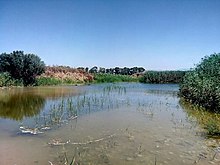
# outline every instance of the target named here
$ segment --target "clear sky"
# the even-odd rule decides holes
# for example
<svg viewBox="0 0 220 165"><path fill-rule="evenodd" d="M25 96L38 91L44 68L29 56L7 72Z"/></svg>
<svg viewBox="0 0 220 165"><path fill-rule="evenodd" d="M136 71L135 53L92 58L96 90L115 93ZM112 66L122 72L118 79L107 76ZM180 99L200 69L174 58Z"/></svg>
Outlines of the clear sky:
<svg viewBox="0 0 220 165"><path fill-rule="evenodd" d="M108 68L117 66L124 67L142 66L146 69L155 70L187 69L193 67L197 63L206 55L220 52L220 0L0 0L0 53L6 52L9 53L15 50L22 50L26 53L33 53L38 55L48 65L68 65L73 67L77 67L81 66L86 67L99 66Z"/></svg>

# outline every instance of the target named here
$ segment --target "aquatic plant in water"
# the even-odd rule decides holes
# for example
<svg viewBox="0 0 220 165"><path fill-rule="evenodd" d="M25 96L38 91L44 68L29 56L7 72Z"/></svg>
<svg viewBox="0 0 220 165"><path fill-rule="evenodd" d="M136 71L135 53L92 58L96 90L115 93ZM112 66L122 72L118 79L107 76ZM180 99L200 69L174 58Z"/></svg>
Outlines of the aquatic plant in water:
<svg viewBox="0 0 220 165"><path fill-rule="evenodd" d="M33 126L28 126L24 124L21 124L19 129L21 133L28 134L36 135L44 132L54 128L55 127L59 127L63 125L63 124L67 124L70 120L74 120L78 118L79 116L92 111L98 111L116 108L118 108L125 105L130 106L130 101L129 99L123 100L125 99L118 99L118 97L123 97L124 94L126 94L126 88L122 86L111 84L111 85L103 87L104 88L100 92L91 94L89 93L85 93L81 95L75 96L71 96L62 98L60 101L55 101L48 107L50 107L48 111L41 114L35 116L35 125Z"/></svg>

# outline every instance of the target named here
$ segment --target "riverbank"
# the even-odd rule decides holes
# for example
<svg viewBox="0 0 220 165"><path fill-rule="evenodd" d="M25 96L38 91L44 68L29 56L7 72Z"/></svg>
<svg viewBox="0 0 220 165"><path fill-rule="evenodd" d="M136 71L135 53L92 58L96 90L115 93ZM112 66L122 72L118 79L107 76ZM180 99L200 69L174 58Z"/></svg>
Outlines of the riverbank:
<svg viewBox="0 0 220 165"><path fill-rule="evenodd" d="M109 83L120 82L138 82L140 76L134 75L122 75L118 74L102 73L90 73L84 70L80 69L73 68L66 66L47 66L44 73L37 77L36 80L35 84L32 85L35 86L41 86L62 85L79 85L93 83L104 83L111 82ZM21 81L15 80L7 73L1 73L0 76L0 87L1 89L14 87L19 86L23 86Z"/></svg>

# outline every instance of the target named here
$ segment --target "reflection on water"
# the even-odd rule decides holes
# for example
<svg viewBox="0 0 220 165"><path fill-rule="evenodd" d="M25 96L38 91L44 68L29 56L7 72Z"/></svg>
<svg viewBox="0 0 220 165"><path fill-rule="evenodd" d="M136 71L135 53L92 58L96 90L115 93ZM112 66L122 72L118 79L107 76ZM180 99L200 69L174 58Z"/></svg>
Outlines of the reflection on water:
<svg viewBox="0 0 220 165"><path fill-rule="evenodd" d="M27 117L28 115L19 118L23 122L8 121L1 118L0 131L0 164L54 164L59 165L70 164L72 159L77 164L94 165L112 164L123 165L121 164L154 165L166 164L173 165L188 165L197 164L201 165L212 164L218 164L220 157L218 150L219 142L215 139L208 139L200 133L204 132L197 116L191 114L187 107L180 102L177 96L178 86L170 84L162 85L131 83L119 83L115 84L104 84L76 87L59 87L55 90L45 88L25 89L21 92L13 91L14 96L10 92L2 94L0 111L4 109L11 111L10 105L17 104L15 96L20 98L20 103L17 107L26 108L33 111L34 117ZM7 103L8 109L3 107Z"/></svg>
<svg viewBox="0 0 220 165"><path fill-rule="evenodd" d="M33 95L28 93L22 94L16 94L9 96L8 97L6 100L0 100L0 117L5 118L16 120L21 120L25 117L32 117L35 115L39 114L41 109L43 108L45 103L45 99L42 97L37 95Z"/></svg>
<svg viewBox="0 0 220 165"><path fill-rule="evenodd" d="M64 87L31 87L29 88L15 88L8 90L2 90L0 96L0 117L9 119L18 120L22 120L26 117L32 117L38 115L45 105L46 99L55 99L65 97L69 97L77 94L76 90L72 88L68 87L62 88Z"/></svg>

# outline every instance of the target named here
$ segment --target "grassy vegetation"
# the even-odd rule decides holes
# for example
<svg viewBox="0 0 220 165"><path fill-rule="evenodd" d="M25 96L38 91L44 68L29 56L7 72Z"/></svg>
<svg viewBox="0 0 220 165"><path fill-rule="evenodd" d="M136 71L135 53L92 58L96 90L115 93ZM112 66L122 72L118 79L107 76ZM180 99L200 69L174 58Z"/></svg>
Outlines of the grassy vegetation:
<svg viewBox="0 0 220 165"><path fill-rule="evenodd" d="M37 77L36 84L34 85L39 86L43 86L54 85L58 85L62 83L62 81L58 79L54 78L46 77L39 77L38 79Z"/></svg>
<svg viewBox="0 0 220 165"><path fill-rule="evenodd" d="M36 79L36 83L35 86L44 86L57 85L61 85L61 84L63 85L80 84L85 82L79 81L75 81L71 79L67 78L63 79L61 79L50 77L39 77Z"/></svg>
<svg viewBox="0 0 220 165"><path fill-rule="evenodd" d="M220 53L218 54L213 54L209 56L206 56L196 67L196 68L187 73L184 78L183 82L180 87L180 95L187 100L195 104L203 107L209 110L216 112L220 112Z"/></svg>
<svg viewBox="0 0 220 165"><path fill-rule="evenodd" d="M2 72L1 74L0 72L0 87L4 87L17 86L21 86L22 84L22 82L18 80L13 79L10 75L10 74L6 72Z"/></svg>
<svg viewBox="0 0 220 165"><path fill-rule="evenodd" d="M13 81L8 73L0 73L0 87L6 86L10 86L14 84L14 81Z"/></svg>
<svg viewBox="0 0 220 165"><path fill-rule="evenodd" d="M126 75L121 75L102 73L104 74L100 73L97 73L99 74L94 74L94 82L99 83L106 83L111 82L109 83L118 82L137 82L138 80L138 78L133 77Z"/></svg>
<svg viewBox="0 0 220 165"><path fill-rule="evenodd" d="M192 122L195 122L202 126L207 132L207 135L215 136L215 135L219 136L220 134L220 114L218 113L213 113L200 106L192 104L188 102L182 98L180 100L180 104L183 108L184 106L184 110L187 111L189 121L190 120L192 120ZM196 120L193 119L195 118Z"/></svg>
<svg viewBox="0 0 220 165"><path fill-rule="evenodd" d="M145 83L153 83L157 84L168 83L180 83L182 81L184 74L185 76L186 71L147 71L144 75L140 80L140 82Z"/></svg>

